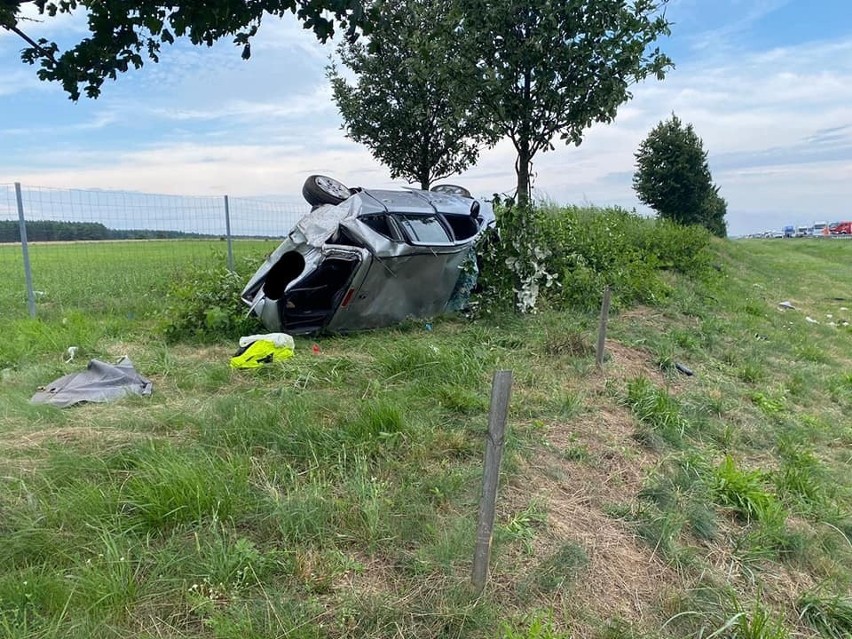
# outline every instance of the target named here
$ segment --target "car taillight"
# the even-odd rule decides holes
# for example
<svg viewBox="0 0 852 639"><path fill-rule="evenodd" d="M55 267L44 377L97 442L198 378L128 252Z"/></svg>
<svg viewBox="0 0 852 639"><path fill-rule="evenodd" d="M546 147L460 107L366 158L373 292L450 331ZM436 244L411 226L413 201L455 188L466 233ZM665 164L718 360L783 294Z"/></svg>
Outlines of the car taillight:
<svg viewBox="0 0 852 639"><path fill-rule="evenodd" d="M341 306L342 308L346 308L349 304L354 294L355 290L354 288L350 288L345 295L342 301Z"/></svg>

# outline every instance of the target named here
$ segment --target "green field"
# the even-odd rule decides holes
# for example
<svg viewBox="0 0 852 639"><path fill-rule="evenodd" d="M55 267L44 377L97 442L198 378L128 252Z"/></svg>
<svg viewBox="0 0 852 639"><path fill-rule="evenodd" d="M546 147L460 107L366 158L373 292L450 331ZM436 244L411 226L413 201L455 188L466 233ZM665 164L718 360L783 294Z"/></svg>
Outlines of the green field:
<svg viewBox="0 0 852 639"><path fill-rule="evenodd" d="M0 350L0 638L232 638L457 637L638 639L675 638L769 639L852 636L852 327L852 243L768 241L715 242L713 275L704 281L666 274L674 292L656 305L625 309L610 320L607 362L601 372L594 367L595 313L542 312L534 316L441 319L351 336L298 339L295 358L251 373L229 369L234 342L166 344L152 319L174 273L193 261L224 261L224 243L163 242L33 247L36 288L44 291L37 322L26 319L18 255L0 246L4 335ZM491 374L506 367L515 375L489 585L482 596L473 596L469 584ZM37 387L83 366L90 357L112 360L126 354L154 384L153 397L60 410L27 403ZM238 254L258 259L275 245L237 243ZM77 362L64 363L65 348L79 346ZM677 363L695 371L691 378L678 372ZM779 310L780 301L790 301L797 310Z"/></svg>
<svg viewBox="0 0 852 639"><path fill-rule="evenodd" d="M133 318L145 317L157 307L171 282L199 265L227 265L227 247L225 241L207 240L141 240L137 241L57 242L30 244L29 250L38 315L50 320L59 318L67 312L81 311L86 313L124 315ZM20 245L0 245L0 318L26 317L27 312L27 296L21 249ZM238 239L233 242L234 259L238 264L246 260L259 260L278 245L279 240L254 240Z"/></svg>

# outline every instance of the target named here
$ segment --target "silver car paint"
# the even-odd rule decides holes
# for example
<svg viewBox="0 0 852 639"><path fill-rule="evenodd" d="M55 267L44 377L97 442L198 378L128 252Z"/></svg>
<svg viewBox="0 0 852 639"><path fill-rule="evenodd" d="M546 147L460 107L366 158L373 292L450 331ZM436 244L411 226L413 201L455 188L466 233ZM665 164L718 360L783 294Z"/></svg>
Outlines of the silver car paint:
<svg viewBox="0 0 852 639"><path fill-rule="evenodd" d="M346 288L354 291L347 306L338 305L323 329L334 332L343 332L389 325L411 317L430 317L443 313L460 275L460 269L485 227L494 222L494 215L490 203L479 201L478 231L471 237L455 243L418 245L391 239L374 230L360 219L364 215L401 214L427 214L469 215L474 201L454 195L412 189L407 191L361 190L340 204L319 206L300 220L244 287L242 298L270 331L289 330L281 325L278 305L281 300L268 298L262 290L265 278L276 263L287 253L295 250L304 258L305 266L301 274L284 287L286 292L292 290L330 256L360 262ZM335 236L342 229L366 248L333 243Z"/></svg>

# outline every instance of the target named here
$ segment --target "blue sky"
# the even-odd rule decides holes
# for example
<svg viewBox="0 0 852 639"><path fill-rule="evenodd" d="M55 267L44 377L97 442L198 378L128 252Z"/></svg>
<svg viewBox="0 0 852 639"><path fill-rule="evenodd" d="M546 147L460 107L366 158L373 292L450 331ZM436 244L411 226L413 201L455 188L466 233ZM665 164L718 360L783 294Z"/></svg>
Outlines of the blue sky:
<svg viewBox="0 0 852 639"><path fill-rule="evenodd" d="M332 47L321 45L292 18L266 20L249 61L240 60L239 50L226 42L209 49L181 43L164 51L162 61L105 84L102 98L71 103L57 86L37 81L34 69L19 62L20 39L0 31L0 183L21 182L29 186L114 189L185 195L298 196L304 178L311 173L328 173L352 185L393 186L387 171L362 147L344 138L323 70ZM614 204L643 210L631 188L635 149L653 125L673 112L694 125L709 152L711 171L729 205L729 231L737 234L795 224L852 218L852 2L845 0L672 0L666 13L673 22L672 36L660 44L678 66L664 82L648 81L634 88L634 100L622 106L614 123L590 128L581 147L561 147L535 158L535 192L556 202ZM505 190L514 183L513 150L505 141L483 154L478 166L453 179L481 195ZM25 25L29 34L68 42L83 35L81 15Z"/></svg>

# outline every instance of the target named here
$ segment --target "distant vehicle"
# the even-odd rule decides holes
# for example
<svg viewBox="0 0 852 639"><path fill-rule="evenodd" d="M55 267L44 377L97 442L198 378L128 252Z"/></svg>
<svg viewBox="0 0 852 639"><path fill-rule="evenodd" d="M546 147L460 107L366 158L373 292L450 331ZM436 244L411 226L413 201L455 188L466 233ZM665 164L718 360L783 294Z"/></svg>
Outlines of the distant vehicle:
<svg viewBox="0 0 852 639"><path fill-rule="evenodd" d="M795 237L806 237L810 235L810 228L806 226L800 226L796 228Z"/></svg>
<svg viewBox="0 0 852 639"><path fill-rule="evenodd" d="M775 239L780 239L785 237L784 233L779 231L775 231L774 233L773 231L772 237Z"/></svg>
<svg viewBox="0 0 852 639"><path fill-rule="evenodd" d="M823 221L821 222L816 222L812 228L812 235L815 237L828 236L829 232L828 223Z"/></svg>
<svg viewBox="0 0 852 639"><path fill-rule="evenodd" d="M788 225L783 227L783 237L787 238L791 238L795 236L795 227L791 225Z"/></svg>
<svg viewBox="0 0 852 639"><path fill-rule="evenodd" d="M842 222L837 222L830 225L829 229L830 235L852 235L852 221L844 221Z"/></svg>

